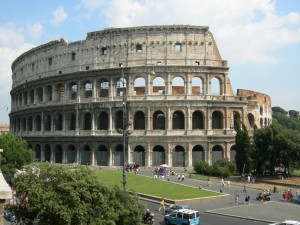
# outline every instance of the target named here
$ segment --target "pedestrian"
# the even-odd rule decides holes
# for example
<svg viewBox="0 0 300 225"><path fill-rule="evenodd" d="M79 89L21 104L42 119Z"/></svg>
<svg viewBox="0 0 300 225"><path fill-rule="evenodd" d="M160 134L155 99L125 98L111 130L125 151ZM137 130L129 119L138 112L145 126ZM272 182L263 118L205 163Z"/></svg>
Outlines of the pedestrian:
<svg viewBox="0 0 300 225"><path fill-rule="evenodd" d="M211 179L212 178L208 177L207 183L208 184L206 185L211 187L212 184Z"/></svg>
<svg viewBox="0 0 300 225"><path fill-rule="evenodd" d="M160 212L161 208L163 208L165 212L165 204L164 200L165 200L163 197L160 203L160 207L159 210Z"/></svg>
<svg viewBox="0 0 300 225"><path fill-rule="evenodd" d="M239 195L238 191L236 191L235 198L235 204L238 204L239 199Z"/></svg>
<svg viewBox="0 0 300 225"><path fill-rule="evenodd" d="M185 177L183 173L181 176L182 183L183 182Z"/></svg>
<svg viewBox="0 0 300 225"><path fill-rule="evenodd" d="M198 188L201 189L202 189L202 184L199 184Z"/></svg>
<svg viewBox="0 0 300 225"><path fill-rule="evenodd" d="M182 180L181 179L181 175L179 173L178 175L178 181Z"/></svg>
<svg viewBox="0 0 300 225"><path fill-rule="evenodd" d="M224 180L225 179L221 178L221 187L224 187L225 185Z"/></svg>
<svg viewBox="0 0 300 225"><path fill-rule="evenodd" d="M246 182L244 182L244 187L243 192L246 193L247 193L246 186Z"/></svg>
<svg viewBox="0 0 300 225"><path fill-rule="evenodd" d="M245 204L250 204L250 196L248 192L245 197Z"/></svg>

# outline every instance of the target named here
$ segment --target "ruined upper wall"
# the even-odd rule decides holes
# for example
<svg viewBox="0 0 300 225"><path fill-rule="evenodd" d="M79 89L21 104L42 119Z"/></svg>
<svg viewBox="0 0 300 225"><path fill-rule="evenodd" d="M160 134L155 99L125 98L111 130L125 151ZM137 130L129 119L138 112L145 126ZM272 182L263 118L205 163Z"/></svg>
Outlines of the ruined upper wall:
<svg viewBox="0 0 300 225"><path fill-rule="evenodd" d="M150 65L185 65L219 67L227 67L227 62L222 60L212 34L208 31L208 27L199 26L177 25L169 26L150 26L126 28L110 28L99 31L88 33L86 40L69 43L62 39L39 46L28 51L19 56L12 64L12 74L13 84L19 85L25 82L47 77L89 70L94 70L112 68L123 66L129 67L133 66Z"/></svg>

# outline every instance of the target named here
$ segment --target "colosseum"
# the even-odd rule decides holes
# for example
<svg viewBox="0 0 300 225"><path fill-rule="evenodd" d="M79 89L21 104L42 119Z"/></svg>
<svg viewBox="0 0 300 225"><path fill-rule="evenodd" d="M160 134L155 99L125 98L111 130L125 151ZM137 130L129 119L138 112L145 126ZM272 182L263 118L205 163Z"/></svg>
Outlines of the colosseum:
<svg viewBox="0 0 300 225"><path fill-rule="evenodd" d="M36 47L20 55L12 64L12 79L10 125L10 132L27 140L28 146L35 151L37 160L52 161L56 163L73 163L96 166L119 166L126 162L132 162L147 167L167 164L173 167L191 167L195 161L205 161L211 164L219 159L227 158L233 161L235 154L235 135L234 124L236 119L242 121L247 127L251 136L254 126L261 127L267 126L272 122L271 99L268 95L254 91L238 89L235 95L231 86L227 61L222 59L212 34L206 26L172 25L168 26L147 26L123 28L110 28L88 33L86 39L70 43L63 39L53 41Z"/></svg>

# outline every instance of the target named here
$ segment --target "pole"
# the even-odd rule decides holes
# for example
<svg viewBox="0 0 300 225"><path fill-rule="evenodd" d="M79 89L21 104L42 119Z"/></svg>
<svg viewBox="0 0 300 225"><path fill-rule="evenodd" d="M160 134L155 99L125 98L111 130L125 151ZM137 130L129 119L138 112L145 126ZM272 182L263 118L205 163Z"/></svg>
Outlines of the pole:
<svg viewBox="0 0 300 225"><path fill-rule="evenodd" d="M122 68L122 79L123 101L123 131L122 129L123 135L123 190L125 193L126 189L126 182L127 184L126 177L125 165L126 153L126 146L125 148L126 142L125 138L126 132L126 107L125 90L125 81L124 72Z"/></svg>

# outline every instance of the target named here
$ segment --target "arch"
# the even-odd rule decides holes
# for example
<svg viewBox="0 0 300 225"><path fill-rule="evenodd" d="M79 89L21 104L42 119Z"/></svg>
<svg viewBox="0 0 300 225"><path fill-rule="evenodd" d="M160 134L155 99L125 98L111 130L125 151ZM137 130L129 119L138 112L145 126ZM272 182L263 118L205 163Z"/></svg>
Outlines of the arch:
<svg viewBox="0 0 300 225"><path fill-rule="evenodd" d="M108 166L108 162L109 156L107 147L103 145L99 145L101 146L98 146L96 160L97 158L97 165L100 166Z"/></svg>
<svg viewBox="0 0 300 225"><path fill-rule="evenodd" d="M219 145L215 145L212 149L212 164L213 164L218 160L223 159L223 147Z"/></svg>
<svg viewBox="0 0 300 225"><path fill-rule="evenodd" d="M152 159L152 166L158 166L164 164L165 164L165 156L166 158L165 150L162 146L158 145L153 148Z"/></svg>
<svg viewBox="0 0 300 225"><path fill-rule="evenodd" d="M176 111L173 113L172 120L172 127L173 125L172 129L185 129L185 119L184 114L180 111Z"/></svg>
<svg viewBox="0 0 300 225"><path fill-rule="evenodd" d="M77 99L78 93L78 86L75 82L71 82L69 85L68 89L69 91L69 98L70 100L74 100Z"/></svg>
<svg viewBox="0 0 300 225"><path fill-rule="evenodd" d="M153 130L165 130L165 114L161 111L157 111L153 113Z"/></svg>
<svg viewBox="0 0 300 225"><path fill-rule="evenodd" d="M211 82L211 95L221 95L221 82L218 77L212 77Z"/></svg>
<svg viewBox="0 0 300 225"><path fill-rule="evenodd" d="M39 115L38 114L35 118L35 128L37 131L41 131L41 116Z"/></svg>
<svg viewBox="0 0 300 225"><path fill-rule="evenodd" d="M67 155L66 153L67 161L66 159L67 163L76 163L76 150L74 145L71 144L67 146Z"/></svg>
<svg viewBox="0 0 300 225"><path fill-rule="evenodd" d="M23 96L24 104L25 105L27 105L28 101L28 93L29 92L25 91Z"/></svg>
<svg viewBox="0 0 300 225"><path fill-rule="evenodd" d="M172 95L181 95L185 94L184 81L182 77L176 76L178 77L175 77L172 81Z"/></svg>
<svg viewBox="0 0 300 225"><path fill-rule="evenodd" d="M137 130L145 130L145 116L144 112L140 111L137 111L134 116L134 129Z"/></svg>
<svg viewBox="0 0 300 225"><path fill-rule="evenodd" d="M178 145L176 146L175 146L172 157L173 165L171 166L176 167L184 167L185 165L185 151L183 147L179 145Z"/></svg>
<svg viewBox="0 0 300 225"><path fill-rule="evenodd" d="M264 125L263 118L260 118L260 126L262 129Z"/></svg>
<svg viewBox="0 0 300 225"><path fill-rule="evenodd" d="M100 90L98 91L99 95L97 96L102 97L109 97L109 81L106 79L101 79L99 82L99 84Z"/></svg>
<svg viewBox="0 0 300 225"><path fill-rule="evenodd" d="M238 126L238 124L236 123L241 122L242 122L241 119L240 113L237 111L233 111L233 126L230 128L235 129L233 128Z"/></svg>
<svg viewBox="0 0 300 225"><path fill-rule="evenodd" d="M63 151L61 145L57 144L54 148L54 162L57 163L62 163L63 161L62 162L63 156Z"/></svg>
<svg viewBox="0 0 300 225"><path fill-rule="evenodd" d="M90 165L91 163L91 149L89 145L85 145L81 148L80 153L80 164L83 165Z"/></svg>
<svg viewBox="0 0 300 225"><path fill-rule="evenodd" d="M223 129L223 116L222 112L218 111L214 111L212 114L212 129Z"/></svg>
<svg viewBox="0 0 300 225"><path fill-rule="evenodd" d="M41 87L37 88L37 101L38 103L42 103L43 101L43 89L44 88Z"/></svg>
<svg viewBox="0 0 300 225"><path fill-rule="evenodd" d="M161 77L155 77L153 80L153 91L152 89L153 94L165 94L165 80Z"/></svg>
<svg viewBox="0 0 300 225"><path fill-rule="evenodd" d="M192 129L204 129L204 116L202 112L200 111L195 111L194 113L193 111L192 118Z"/></svg>
<svg viewBox="0 0 300 225"><path fill-rule="evenodd" d="M263 108L264 107L260 106L260 115L263 115Z"/></svg>
<svg viewBox="0 0 300 225"><path fill-rule="evenodd" d="M234 148L237 146L233 145L230 149L230 160L231 162L235 162L236 149Z"/></svg>
<svg viewBox="0 0 300 225"><path fill-rule="evenodd" d="M85 113L84 117L83 126L83 130L91 130L92 120L91 113Z"/></svg>
<svg viewBox="0 0 300 225"><path fill-rule="evenodd" d="M254 128L255 125L254 118L253 114L249 113L248 112L247 118L248 116L248 121L251 128Z"/></svg>
<svg viewBox="0 0 300 225"><path fill-rule="evenodd" d="M52 119L50 115L46 114L44 117L44 130L46 131L50 131L51 129Z"/></svg>
<svg viewBox="0 0 300 225"><path fill-rule="evenodd" d="M22 124L21 128L22 126L22 131L26 131L27 127L27 122L26 117L22 117Z"/></svg>
<svg viewBox="0 0 300 225"><path fill-rule="evenodd" d="M200 145L195 145L192 150L192 162L194 166L194 163L201 161L205 161L204 152L204 148Z"/></svg>
<svg viewBox="0 0 300 225"><path fill-rule="evenodd" d="M132 94L137 95L145 95L146 84L145 83L145 78L141 77L139 77L135 79L134 82L134 93Z"/></svg>
<svg viewBox="0 0 300 225"><path fill-rule="evenodd" d="M97 129L100 130L108 130L109 120L108 114L105 112L101 112L97 119Z"/></svg>
<svg viewBox="0 0 300 225"><path fill-rule="evenodd" d="M83 83L84 91L84 98L92 98L93 96L93 83L90 81L86 81Z"/></svg>
<svg viewBox="0 0 300 225"><path fill-rule="evenodd" d="M266 117L264 120L264 125L265 127L268 126L268 121Z"/></svg>
<svg viewBox="0 0 300 225"><path fill-rule="evenodd" d="M118 110L115 115L115 130L122 129L123 127L123 111L119 110Z"/></svg>
<svg viewBox="0 0 300 225"><path fill-rule="evenodd" d="M29 93L29 96L30 104L33 104L34 102L34 91L32 88Z"/></svg>
<svg viewBox="0 0 300 225"><path fill-rule="evenodd" d="M54 124L55 130L61 131L63 128L63 116L60 114L56 114L54 118Z"/></svg>
<svg viewBox="0 0 300 225"><path fill-rule="evenodd" d="M44 147L45 162L50 162L51 160L51 149L50 145L46 144Z"/></svg>
<svg viewBox="0 0 300 225"><path fill-rule="evenodd" d="M122 96L127 94L127 82L125 78L122 77L118 79L117 82L117 91L116 95L118 96Z"/></svg>
<svg viewBox="0 0 300 225"><path fill-rule="evenodd" d="M53 97L52 98L53 92L51 84L50 86L49 84L46 88L46 101L49 101L47 102L52 101Z"/></svg>
<svg viewBox="0 0 300 225"><path fill-rule="evenodd" d="M35 161L41 161L41 148L39 144L35 145L34 151L35 155Z"/></svg>
<svg viewBox="0 0 300 225"><path fill-rule="evenodd" d="M28 121L28 130L31 131L33 130L33 117L31 116L29 116Z"/></svg>
<svg viewBox="0 0 300 225"><path fill-rule="evenodd" d="M76 128L76 117L75 113L70 113L69 115L68 113L67 119L67 123L66 123L68 126L67 125L68 129L69 130L75 130Z"/></svg>
<svg viewBox="0 0 300 225"><path fill-rule="evenodd" d="M146 156L144 147L143 147L140 145L139 145L134 148L133 157L133 161L134 163L139 165L141 166L145 166L145 160Z"/></svg>
<svg viewBox="0 0 300 225"><path fill-rule="evenodd" d="M58 84L56 87L57 97L57 101L62 101L64 100L65 92L65 88L63 84Z"/></svg>
<svg viewBox="0 0 300 225"><path fill-rule="evenodd" d="M113 155L114 153L113 158L114 159L113 162L114 166L123 166L124 159L123 152L123 146L121 145L117 145L114 150ZM126 153L125 154L126 156Z"/></svg>
<svg viewBox="0 0 300 225"><path fill-rule="evenodd" d="M203 86L203 82L202 78L198 77L193 77L192 80L192 93L190 94L195 95L203 95L204 93Z"/></svg>

